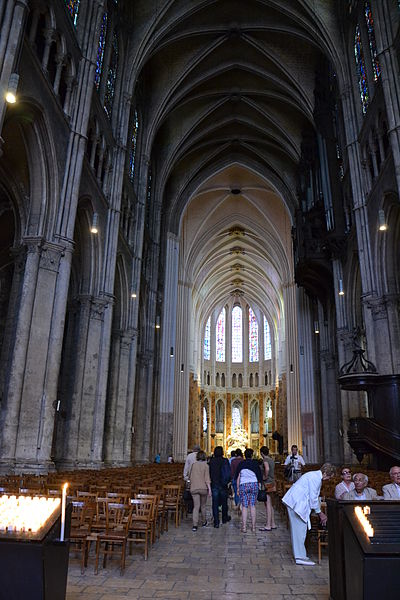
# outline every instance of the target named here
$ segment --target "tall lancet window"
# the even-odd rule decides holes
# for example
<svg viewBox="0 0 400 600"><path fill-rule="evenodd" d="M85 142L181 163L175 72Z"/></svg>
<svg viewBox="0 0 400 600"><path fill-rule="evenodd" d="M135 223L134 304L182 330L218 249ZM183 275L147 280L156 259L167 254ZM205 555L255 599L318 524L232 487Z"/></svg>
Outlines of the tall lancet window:
<svg viewBox="0 0 400 600"><path fill-rule="evenodd" d="M80 0L65 0L66 7L70 14L74 25L76 28L78 17L78 16Z"/></svg>
<svg viewBox="0 0 400 600"><path fill-rule="evenodd" d="M109 118L111 118L112 113L112 109L114 101L115 91L115 85L117 76L118 60L118 39L117 32L114 30L113 35L112 48L105 91L104 107L106 111Z"/></svg>
<svg viewBox="0 0 400 600"><path fill-rule="evenodd" d="M205 328L204 339L204 345L203 356L205 360L210 360L210 338L211 330L210 332L211 324L211 317L209 317L206 324Z"/></svg>
<svg viewBox="0 0 400 600"><path fill-rule="evenodd" d="M258 323L255 315L252 309L249 307L249 362L259 362L259 354L258 331Z"/></svg>
<svg viewBox="0 0 400 600"><path fill-rule="evenodd" d="M370 5L370 2L366 1L364 5L364 11L366 22L371 58L374 74L374 80L377 81L380 76L380 67L379 62L377 58L377 51L375 35L374 26L374 22Z"/></svg>
<svg viewBox="0 0 400 600"><path fill-rule="evenodd" d="M216 326L216 362L225 362L225 308L223 308L218 318Z"/></svg>
<svg viewBox="0 0 400 600"><path fill-rule="evenodd" d="M355 38L354 45L355 59L357 70L360 96L361 100L363 114L367 114L366 113L369 103L369 94L365 61L363 47L361 37L361 33L360 26L357 24L355 31Z"/></svg>
<svg viewBox="0 0 400 600"><path fill-rule="evenodd" d="M242 310L240 306L235 306L232 311L232 362L234 363L243 362L243 335L242 314Z"/></svg>
<svg viewBox="0 0 400 600"><path fill-rule="evenodd" d="M107 12L105 12L102 19L99 38L96 59L95 81L95 85L97 89L99 88L102 74L105 47L106 43L107 30L108 16Z"/></svg>
<svg viewBox="0 0 400 600"><path fill-rule="evenodd" d="M135 110L133 119L132 128L131 143L129 159L129 176L132 182L133 181L135 172L135 163L137 144L137 139L139 127L139 122L137 110Z"/></svg>
<svg viewBox="0 0 400 600"><path fill-rule="evenodd" d="M264 317L264 360L270 360L271 358L272 353L271 348L271 340L270 327L268 322L265 316Z"/></svg>

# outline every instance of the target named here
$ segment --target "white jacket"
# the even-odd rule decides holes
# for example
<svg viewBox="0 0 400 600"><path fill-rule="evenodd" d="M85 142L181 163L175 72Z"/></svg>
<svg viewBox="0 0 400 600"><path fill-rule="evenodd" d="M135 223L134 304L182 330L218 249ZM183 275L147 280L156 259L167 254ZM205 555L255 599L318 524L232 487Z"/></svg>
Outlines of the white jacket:
<svg viewBox="0 0 400 600"><path fill-rule="evenodd" d="M400 499L399 490L397 485L393 483L390 484L384 485L382 488L385 501L386 500L394 500L399 501Z"/></svg>
<svg viewBox="0 0 400 600"><path fill-rule="evenodd" d="M318 513L321 512L319 500L320 491L322 483L322 472L319 470L305 473L304 475L299 478L287 492L282 499L282 502L293 510L302 520L308 524L308 528L311 529L310 517L311 509Z"/></svg>

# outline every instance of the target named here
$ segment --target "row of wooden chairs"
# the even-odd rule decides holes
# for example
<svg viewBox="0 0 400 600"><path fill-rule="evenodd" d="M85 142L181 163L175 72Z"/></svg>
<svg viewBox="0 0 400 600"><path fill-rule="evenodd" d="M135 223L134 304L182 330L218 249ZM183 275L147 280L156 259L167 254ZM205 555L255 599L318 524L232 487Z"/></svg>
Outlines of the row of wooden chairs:
<svg viewBox="0 0 400 600"><path fill-rule="evenodd" d="M106 566L107 557L116 554L120 548L120 567L122 575L125 566L126 550L127 544L131 554L133 545L142 545L144 549L144 557L147 561L149 549L156 541L164 531L168 531L168 521L170 517L174 517L176 527L180 524L182 488L180 484L163 486L163 495L138 493L131 499L124 497L116 497L114 492L102 497L92 492L77 492L77 496L73 500L73 515L70 538L72 543L81 555L81 567L82 573L87 564L90 547L92 542L96 543L95 558L95 571L97 575L99 559L103 554L103 567Z"/></svg>

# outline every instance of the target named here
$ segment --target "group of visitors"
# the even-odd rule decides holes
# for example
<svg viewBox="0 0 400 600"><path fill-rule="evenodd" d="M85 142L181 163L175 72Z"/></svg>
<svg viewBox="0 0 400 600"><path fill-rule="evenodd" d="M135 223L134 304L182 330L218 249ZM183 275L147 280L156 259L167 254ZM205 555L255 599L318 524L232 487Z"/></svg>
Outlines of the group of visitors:
<svg viewBox="0 0 400 600"><path fill-rule="evenodd" d="M228 486L231 481L235 505L241 513L241 531L246 534L249 511L251 532L256 532L256 505L260 490L265 488L266 494L265 506L266 512L266 524L259 530L268 531L276 529L271 494L276 490L274 476L275 463L269 455L269 449L264 445L260 450L261 461L253 459L253 449L247 448L243 454L241 448L231 452L230 460L224 458L222 446L217 446L208 465L205 453L196 445L187 458L184 470L184 479L190 482L190 490L193 501L193 531L197 531L200 514L202 527L208 525L205 511L207 496L212 496L213 525L217 529L220 525L219 510L221 506L222 524L232 520L228 513ZM313 510L318 516L321 524L325 526L327 522L327 515L321 511L320 494L322 482L331 479L336 473L335 467L329 463L324 463L320 469L301 474L301 467L305 465L304 459L299 455L297 446L293 445L290 453L285 461L285 466L290 468L293 484L282 498L288 513L293 554L296 564L311 566L315 564L307 555L305 544L307 529L311 528L310 515ZM350 468L344 466L341 471L342 480L335 488L335 498L339 500L395 500L400 501L400 466L393 466L389 473L392 483L383 486L383 496L378 496L376 490L368 486L368 475L359 472L352 475Z"/></svg>
<svg viewBox="0 0 400 600"><path fill-rule="evenodd" d="M250 510L251 531L256 532L256 505L259 489L264 486L267 491L265 504L266 512L266 523L261 531L270 531L276 527L270 494L275 490L274 473L274 462L269 456L269 449L264 446L260 451L262 461L261 465L253 457L253 449L247 448L244 453L244 457L241 449L232 451L230 460L224 458L222 446L217 446L208 465L205 454L198 446L194 446L193 451L188 454L184 468L184 478L188 486L193 504L188 508L192 510L193 518L193 532L198 530L200 515L202 527L207 526L207 522L205 509L208 495L212 497L213 528L220 528L220 506L222 524L229 522L232 518L228 513L228 487L231 483L236 505L241 513L241 529L243 533L247 533L247 524L248 514Z"/></svg>

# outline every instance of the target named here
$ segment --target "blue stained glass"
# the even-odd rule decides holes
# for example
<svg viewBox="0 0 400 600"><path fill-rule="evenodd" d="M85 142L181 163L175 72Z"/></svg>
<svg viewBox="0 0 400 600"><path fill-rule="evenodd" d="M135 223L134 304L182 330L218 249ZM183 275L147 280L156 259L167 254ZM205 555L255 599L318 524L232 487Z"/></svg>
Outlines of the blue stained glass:
<svg viewBox="0 0 400 600"><path fill-rule="evenodd" d="M242 342L243 338L242 323L242 310L239 306L235 306L232 311L232 363L243 362L243 353Z"/></svg>
<svg viewBox="0 0 400 600"><path fill-rule="evenodd" d="M363 114L365 115L369 104L369 92L368 87L366 70L363 49L361 38L361 34L359 25L357 24L355 32L355 40L354 44L355 60L357 69L359 84L359 88L362 107Z"/></svg>
<svg viewBox="0 0 400 600"><path fill-rule="evenodd" d="M256 317L252 309L249 307L249 362L257 362L259 359L258 328L258 325Z"/></svg>
<svg viewBox="0 0 400 600"><path fill-rule="evenodd" d="M107 31L107 27L108 15L106 11L103 15L100 31L99 39L96 58L95 84L96 88L99 89L101 79L103 63Z"/></svg>
<svg viewBox="0 0 400 600"><path fill-rule="evenodd" d="M374 28L374 22L370 6L370 2L366 1L364 5L364 11L366 22L369 41L370 50L371 58L372 63L374 72L374 80L377 81L381 73L380 68L379 62L377 58L377 51L375 35Z"/></svg>
<svg viewBox="0 0 400 600"><path fill-rule="evenodd" d="M110 58L107 81L105 90L104 107L106 111L109 118L111 118L114 99L115 93L115 86L117 74L118 62L118 37L116 31L114 31L113 34L112 50Z"/></svg>
<svg viewBox="0 0 400 600"><path fill-rule="evenodd" d="M264 360L270 360L272 355L271 344L270 326L265 316L264 317Z"/></svg>
<svg viewBox="0 0 400 600"><path fill-rule="evenodd" d="M134 179L135 167L135 161L137 144L137 140L139 125L137 110L135 110L134 114L132 130L131 143L129 162L129 176L132 181Z"/></svg>
<svg viewBox="0 0 400 600"><path fill-rule="evenodd" d="M225 362L225 308L223 308L218 318L216 328L216 362Z"/></svg>
<svg viewBox="0 0 400 600"><path fill-rule="evenodd" d="M210 343L211 323L211 318L209 317L206 324L205 328L204 339L204 350L203 355L205 360L210 360Z"/></svg>
<svg viewBox="0 0 400 600"><path fill-rule="evenodd" d="M65 0L66 7L70 14L74 25L75 27L77 24L78 16L80 0Z"/></svg>

